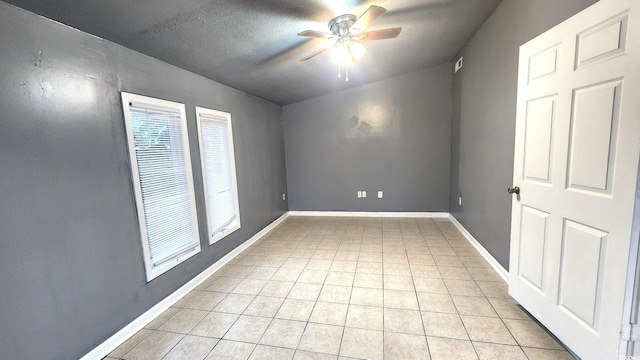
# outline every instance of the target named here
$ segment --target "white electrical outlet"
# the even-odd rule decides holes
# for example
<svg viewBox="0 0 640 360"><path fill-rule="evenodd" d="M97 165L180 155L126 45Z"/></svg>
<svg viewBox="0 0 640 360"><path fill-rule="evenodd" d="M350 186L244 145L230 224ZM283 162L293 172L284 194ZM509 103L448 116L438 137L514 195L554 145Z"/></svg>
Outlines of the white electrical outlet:
<svg viewBox="0 0 640 360"><path fill-rule="evenodd" d="M282 196L282 200L285 201L286 199L286 193L283 193Z"/></svg>
<svg viewBox="0 0 640 360"><path fill-rule="evenodd" d="M362 191L357 191L357 196L358 198L362 198Z"/></svg>
<svg viewBox="0 0 640 360"><path fill-rule="evenodd" d="M383 198L383 191L379 190L381 191L378 191L378 197L379 199Z"/></svg>
<svg viewBox="0 0 640 360"><path fill-rule="evenodd" d="M362 191L362 197L365 198L367 197L366 191Z"/></svg>
<svg viewBox="0 0 640 360"><path fill-rule="evenodd" d="M462 197L460 194L458 197L458 205L461 206L462 204Z"/></svg>

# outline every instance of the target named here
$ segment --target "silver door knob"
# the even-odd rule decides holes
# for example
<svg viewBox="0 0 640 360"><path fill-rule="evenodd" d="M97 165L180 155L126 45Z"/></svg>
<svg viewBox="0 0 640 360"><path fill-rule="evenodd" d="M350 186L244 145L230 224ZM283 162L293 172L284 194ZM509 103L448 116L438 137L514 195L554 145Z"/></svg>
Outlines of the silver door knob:
<svg viewBox="0 0 640 360"><path fill-rule="evenodd" d="M516 186L512 188L508 188L507 190L509 194L514 194L519 195L520 193L520 188L517 186Z"/></svg>

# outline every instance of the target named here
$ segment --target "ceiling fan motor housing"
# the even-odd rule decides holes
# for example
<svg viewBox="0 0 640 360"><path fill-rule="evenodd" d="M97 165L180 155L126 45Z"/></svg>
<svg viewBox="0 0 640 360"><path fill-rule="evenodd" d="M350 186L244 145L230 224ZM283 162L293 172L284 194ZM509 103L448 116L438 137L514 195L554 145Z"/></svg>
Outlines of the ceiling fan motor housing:
<svg viewBox="0 0 640 360"><path fill-rule="evenodd" d="M357 21L357 17L352 14L346 14L335 17L329 23L329 28L332 33L337 36L345 36L349 34L351 26Z"/></svg>

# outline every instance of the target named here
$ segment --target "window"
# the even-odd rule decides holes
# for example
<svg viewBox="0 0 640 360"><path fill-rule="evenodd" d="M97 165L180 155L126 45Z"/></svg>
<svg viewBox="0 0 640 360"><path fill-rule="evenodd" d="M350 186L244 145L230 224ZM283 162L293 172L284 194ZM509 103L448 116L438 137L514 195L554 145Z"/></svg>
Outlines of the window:
<svg viewBox="0 0 640 360"><path fill-rule="evenodd" d="M185 110L182 104L122 92L122 97L132 175L143 250L147 281L151 280L201 251L197 221Z"/></svg>
<svg viewBox="0 0 640 360"><path fill-rule="evenodd" d="M240 228L240 218L238 200L231 120L231 115L228 113L196 107L204 185L210 245Z"/></svg>

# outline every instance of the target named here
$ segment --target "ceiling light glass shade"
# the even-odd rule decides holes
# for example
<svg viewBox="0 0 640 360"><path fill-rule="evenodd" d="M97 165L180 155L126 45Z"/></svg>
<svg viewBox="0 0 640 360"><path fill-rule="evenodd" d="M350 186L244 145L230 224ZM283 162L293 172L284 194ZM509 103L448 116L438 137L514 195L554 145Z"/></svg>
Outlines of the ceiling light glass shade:
<svg viewBox="0 0 640 360"><path fill-rule="evenodd" d="M365 55L367 50L363 44L359 42L352 42L350 46L350 50L352 55L355 60L359 60L360 59Z"/></svg>
<svg viewBox="0 0 640 360"><path fill-rule="evenodd" d="M348 49L346 45L342 44L340 44L333 48L332 53L333 60L337 63L342 66L351 64L353 60L351 54Z"/></svg>

